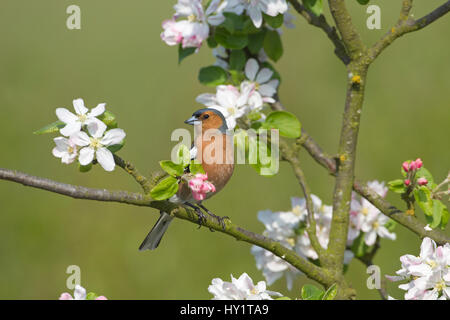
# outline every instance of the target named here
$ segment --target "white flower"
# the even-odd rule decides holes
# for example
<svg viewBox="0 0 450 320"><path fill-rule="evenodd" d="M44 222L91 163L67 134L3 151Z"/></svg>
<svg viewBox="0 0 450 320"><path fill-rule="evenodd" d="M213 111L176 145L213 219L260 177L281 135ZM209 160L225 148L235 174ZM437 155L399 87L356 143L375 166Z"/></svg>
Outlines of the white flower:
<svg viewBox="0 0 450 320"><path fill-rule="evenodd" d="M238 88L231 85L220 85L216 88L217 90L216 94L202 94L197 97L196 101L205 105L210 108L218 110L222 113L226 120L228 129L233 129L236 125L236 119L242 117L246 112L246 105L248 97L241 94Z"/></svg>
<svg viewBox="0 0 450 320"><path fill-rule="evenodd" d="M73 141L72 139L68 139L63 137L58 137L53 139L56 145L57 146L53 148L52 152L55 157L60 158L61 158L61 162L67 164L73 163L78 155L78 149L76 145Z"/></svg>
<svg viewBox="0 0 450 320"><path fill-rule="evenodd" d="M64 293L60 296L59 300L86 300L86 289L81 286L77 284L75 287L74 293L74 297L73 297L68 293Z"/></svg>
<svg viewBox="0 0 450 320"><path fill-rule="evenodd" d="M83 147L79 153L79 163L84 166L89 164L96 158L99 164L107 171L113 171L115 166L113 154L106 148L109 146L120 144L126 136L125 132L121 129L114 129L110 130L105 133L105 129L97 127L94 123L88 126L88 131L91 136L90 138L86 133L82 131L73 136L73 140L77 146Z"/></svg>
<svg viewBox="0 0 450 320"><path fill-rule="evenodd" d="M245 68L245 75L251 82L255 84L255 89L260 93L263 98L264 102L272 103L276 101L272 97L276 94L278 85L279 85L279 80L275 79L271 79L273 75L273 71L268 68L260 68L258 62L252 58L247 61Z"/></svg>
<svg viewBox="0 0 450 320"><path fill-rule="evenodd" d="M100 128L106 128L106 126L103 122L96 118L105 112L105 103L99 104L89 112L89 110L85 107L83 99L73 99L73 104L76 114L74 114L68 110L64 108L56 108L56 114L58 119L67 125L59 131L64 136L68 137L80 131L83 125L88 125L94 123Z"/></svg>
<svg viewBox="0 0 450 320"><path fill-rule="evenodd" d="M241 14L245 10L247 14L251 19L253 23L257 28L261 27L263 18L262 13L264 13L270 16L276 16L279 14L284 14L288 9L287 5L286 0L227 0L227 7L224 11L233 12L237 14Z"/></svg>
<svg viewBox="0 0 450 320"><path fill-rule="evenodd" d="M436 243L427 236L422 242L419 256L407 255L400 257L402 268L396 272L398 276L386 276L390 281L409 281L406 283L399 285L399 288L406 291L405 295L405 299L426 300L450 300L450 243L443 246L436 247Z"/></svg>
<svg viewBox="0 0 450 320"><path fill-rule="evenodd" d="M268 285L272 285L275 281L285 276L288 290L292 290L294 279L302 274L302 273L290 264L279 257L275 255L271 252L257 246L252 246L251 251L255 258L256 264L258 270L262 270L263 275L267 281Z"/></svg>
<svg viewBox="0 0 450 320"><path fill-rule="evenodd" d="M367 215L361 226L361 230L365 233L364 237L365 243L369 246L374 245L377 237L377 235L382 238L387 238L391 240L396 240L396 234L388 231L385 225L389 220L389 218L382 214L372 212Z"/></svg>
<svg viewBox="0 0 450 320"><path fill-rule="evenodd" d="M282 296L280 293L266 290L266 284L263 280L254 285L253 280L244 272L238 279L234 278L231 274L232 282L224 282L221 278L216 278L212 280L212 284L208 288L209 292L214 295L213 300L273 300L271 296Z"/></svg>
<svg viewBox="0 0 450 320"><path fill-rule="evenodd" d="M209 25L220 25L225 19L222 12L225 7L225 3L221 3L221 0L213 0L204 13L201 0L178 0L178 2L174 7L176 12L173 18L163 22L162 26L164 30L161 34L162 40L171 46L181 43L183 48L192 47L198 48L202 45L203 41L207 39L209 35Z"/></svg>
<svg viewBox="0 0 450 320"><path fill-rule="evenodd" d="M219 45L220 46L218 46L212 50L213 54L216 59L216 62L213 64L227 70L229 66L226 60L228 57L228 53L227 53L225 48L224 47Z"/></svg>

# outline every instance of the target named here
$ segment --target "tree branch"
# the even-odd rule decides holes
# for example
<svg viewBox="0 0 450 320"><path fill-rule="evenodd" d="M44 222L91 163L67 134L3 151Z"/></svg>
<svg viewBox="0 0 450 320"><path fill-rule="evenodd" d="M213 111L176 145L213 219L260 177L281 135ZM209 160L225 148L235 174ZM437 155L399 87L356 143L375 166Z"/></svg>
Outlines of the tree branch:
<svg viewBox="0 0 450 320"><path fill-rule="evenodd" d="M115 154L113 154L115 163L133 177L136 181L142 188L145 194L149 194L151 189L151 184L146 177L139 173L137 169L131 162L123 160L122 158Z"/></svg>
<svg viewBox="0 0 450 320"><path fill-rule="evenodd" d="M112 191L104 189L97 189L89 188L67 184L40 177L33 176L18 171L0 168L0 179L15 182L23 185L45 190L78 199L92 200L110 202L116 202L133 205L150 207L167 212L178 218L197 224L198 219L194 211L166 201L153 201L150 197L143 194L124 191ZM203 225L209 228L229 235L239 240L259 246L271 252L296 268L312 279L317 281L325 286L331 286L334 282L333 277L326 271L303 258L297 255L297 253L285 247L280 243L263 236L244 229L234 224L229 220L225 220L225 229L216 219L206 216L205 221Z"/></svg>
<svg viewBox="0 0 450 320"><path fill-rule="evenodd" d="M368 50L367 55L369 64L375 60L388 46L398 38L408 33L420 30L434 22L446 14L450 11L450 0L445 3L428 14L417 20L415 20L411 17L409 15L412 5L412 0L403 0L400 16L395 26L390 29L385 35Z"/></svg>
<svg viewBox="0 0 450 320"><path fill-rule="evenodd" d="M346 65L350 62L350 58L341 39L337 33L335 28L329 25L324 15L317 16L309 10L296 0L288 0L292 5L297 12L304 17L309 24L317 27L325 32L328 37L332 42L335 47L334 54Z"/></svg>

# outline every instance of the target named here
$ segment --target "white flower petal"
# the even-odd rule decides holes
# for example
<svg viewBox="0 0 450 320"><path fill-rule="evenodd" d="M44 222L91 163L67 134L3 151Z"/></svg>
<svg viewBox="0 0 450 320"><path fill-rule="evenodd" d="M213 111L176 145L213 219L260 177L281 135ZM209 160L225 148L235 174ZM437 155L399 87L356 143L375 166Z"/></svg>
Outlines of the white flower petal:
<svg viewBox="0 0 450 320"><path fill-rule="evenodd" d="M126 133L121 129L118 128L107 131L104 136L100 141L101 144L107 146L113 145L121 143L126 136Z"/></svg>
<svg viewBox="0 0 450 320"><path fill-rule="evenodd" d="M72 122L67 124L66 125L64 128L60 129L60 133L65 136L71 136L81 131L81 123L77 121L76 122Z"/></svg>
<svg viewBox="0 0 450 320"><path fill-rule="evenodd" d="M79 159L80 164L84 166L89 164L93 161L94 157L95 150L93 148L89 147L85 147L80 150Z"/></svg>
<svg viewBox="0 0 450 320"><path fill-rule="evenodd" d="M82 287L80 285L76 285L75 288L74 292L74 296L75 300L85 300L86 298L86 290Z"/></svg>
<svg viewBox="0 0 450 320"><path fill-rule="evenodd" d="M104 133L107 128L106 124L96 118L93 118L88 121L87 120L87 125L89 134L95 138L97 138L97 139L102 137Z"/></svg>
<svg viewBox="0 0 450 320"><path fill-rule="evenodd" d="M252 7L248 9L247 8L247 12L254 24L257 28L261 27L262 23L262 14L259 8Z"/></svg>
<svg viewBox="0 0 450 320"><path fill-rule="evenodd" d="M73 105L75 110L78 115L82 115L86 114L89 110L85 107L83 99L80 98L78 99L73 100Z"/></svg>
<svg viewBox="0 0 450 320"><path fill-rule="evenodd" d="M115 167L115 163L114 160L113 155L109 150L105 148L100 148L102 149L97 150L96 154L97 160L104 170L109 171L113 171Z"/></svg>
<svg viewBox="0 0 450 320"><path fill-rule="evenodd" d="M75 144L82 147L87 146L91 143L89 136L84 132L79 132L71 138L74 144Z"/></svg>
<svg viewBox="0 0 450 320"><path fill-rule="evenodd" d="M258 62L254 59L252 58L248 60L245 67L245 74L247 78L251 81L254 81L259 68Z"/></svg>
<svg viewBox="0 0 450 320"><path fill-rule="evenodd" d="M264 69L260 70L256 78L256 82L257 82L260 84L262 84L270 80L273 74L273 71L267 68L262 68Z"/></svg>
<svg viewBox="0 0 450 320"><path fill-rule="evenodd" d="M97 107L93 108L89 113L88 115L92 117L96 117L104 113L105 111L105 107L106 103L100 103L102 104L98 104Z"/></svg>
<svg viewBox="0 0 450 320"><path fill-rule="evenodd" d="M56 115L60 121L61 121L67 124L67 123L71 123L77 121L78 119L78 117L74 114L68 110L64 108L57 108L56 111Z"/></svg>

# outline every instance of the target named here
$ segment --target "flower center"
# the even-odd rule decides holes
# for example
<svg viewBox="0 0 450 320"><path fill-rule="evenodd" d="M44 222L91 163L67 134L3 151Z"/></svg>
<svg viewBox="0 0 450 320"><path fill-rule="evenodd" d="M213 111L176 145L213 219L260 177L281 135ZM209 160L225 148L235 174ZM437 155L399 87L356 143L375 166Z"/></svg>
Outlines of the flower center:
<svg viewBox="0 0 450 320"><path fill-rule="evenodd" d="M295 206L292 210L293 213L298 216L301 216L302 212L301 211L300 206L296 205L298 206Z"/></svg>
<svg viewBox="0 0 450 320"><path fill-rule="evenodd" d="M436 261L432 260L428 260L430 261L427 261L427 263L432 269L436 268L438 264L437 265Z"/></svg>
<svg viewBox="0 0 450 320"><path fill-rule="evenodd" d="M187 17L187 18L189 22L195 22L196 20L196 16L193 14L192 14Z"/></svg>
<svg viewBox="0 0 450 320"><path fill-rule="evenodd" d="M235 108L230 107L226 110L232 115L234 115L236 111L235 112Z"/></svg>
<svg viewBox="0 0 450 320"><path fill-rule="evenodd" d="M75 148L71 146L69 146L67 151L70 155L71 154L75 153Z"/></svg>
<svg viewBox="0 0 450 320"><path fill-rule="evenodd" d="M444 280L442 280L435 285L435 289L440 292L441 292L446 288L446 284Z"/></svg>
<svg viewBox="0 0 450 320"><path fill-rule="evenodd" d="M373 224L373 228L376 229L380 228L379 227L379 222L377 221L376 220Z"/></svg>
<svg viewBox="0 0 450 320"><path fill-rule="evenodd" d="M95 138L91 138L90 141L91 139L90 145L92 148L96 150L104 146L101 144L99 139Z"/></svg>
<svg viewBox="0 0 450 320"><path fill-rule="evenodd" d="M367 209L366 207L362 209L361 212L362 214L366 216L369 212L368 207Z"/></svg>
<svg viewBox="0 0 450 320"><path fill-rule="evenodd" d="M288 243L292 246L296 245L295 244L295 239L293 238L288 238L286 239Z"/></svg>
<svg viewBox="0 0 450 320"><path fill-rule="evenodd" d="M250 293L254 295L258 294L258 292L256 288L254 288L249 292L252 292Z"/></svg>
<svg viewBox="0 0 450 320"><path fill-rule="evenodd" d="M87 115L83 114L84 115L78 115L78 121L82 123L84 123L87 119Z"/></svg>

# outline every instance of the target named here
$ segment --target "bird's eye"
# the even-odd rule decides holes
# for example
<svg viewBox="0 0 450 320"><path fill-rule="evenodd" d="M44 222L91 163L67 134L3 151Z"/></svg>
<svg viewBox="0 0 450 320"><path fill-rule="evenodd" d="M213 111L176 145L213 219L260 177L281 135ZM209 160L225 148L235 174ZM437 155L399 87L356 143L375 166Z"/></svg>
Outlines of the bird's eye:
<svg viewBox="0 0 450 320"><path fill-rule="evenodd" d="M206 113L203 117L203 119L208 119L209 117L208 113L207 115Z"/></svg>

